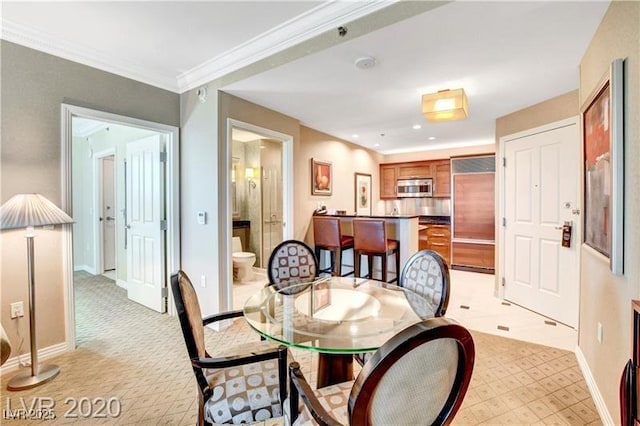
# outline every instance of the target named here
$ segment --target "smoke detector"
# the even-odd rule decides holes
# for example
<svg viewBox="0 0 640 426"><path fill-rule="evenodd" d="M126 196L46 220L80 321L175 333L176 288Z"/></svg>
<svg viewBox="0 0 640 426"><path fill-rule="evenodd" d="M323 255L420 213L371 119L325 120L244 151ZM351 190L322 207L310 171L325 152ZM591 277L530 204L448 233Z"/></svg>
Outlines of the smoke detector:
<svg viewBox="0 0 640 426"><path fill-rule="evenodd" d="M355 66L360 69L369 69L374 67L376 63L376 61L374 57L369 56L365 56L363 57L357 58L355 62Z"/></svg>

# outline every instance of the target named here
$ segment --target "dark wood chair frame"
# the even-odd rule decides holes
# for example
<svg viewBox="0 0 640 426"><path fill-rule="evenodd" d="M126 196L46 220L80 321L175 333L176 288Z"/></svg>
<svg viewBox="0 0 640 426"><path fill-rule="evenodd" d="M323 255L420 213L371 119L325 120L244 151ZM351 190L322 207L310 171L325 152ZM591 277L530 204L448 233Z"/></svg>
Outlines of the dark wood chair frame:
<svg viewBox="0 0 640 426"><path fill-rule="evenodd" d="M207 352L205 357L199 357L197 347L180 287L179 276L185 273L181 271L171 276L171 285L177 312L192 367L197 381L199 402L198 425L209 425L204 419L204 406L213 393L204 374L203 369L218 369L244 365L273 359L277 359L278 364L280 401L282 405L287 395L287 349L284 345L264 350L255 350L250 353L213 358ZM239 309L207 316L202 319L202 326L243 316L243 312Z"/></svg>
<svg viewBox="0 0 640 426"><path fill-rule="evenodd" d="M471 379L475 357L475 348L472 337L467 329L444 317L439 318L431 318L411 326L397 334L382 346L364 366L353 385L348 403L349 418L352 425L371 425L369 414L369 406L370 400L382 378L394 363L411 350L430 341L443 338L455 339L459 349L459 353L456 376L449 396L432 425L449 424L461 406ZM311 387L303 375L297 362L292 362L289 367L289 407L292 423L298 418L299 398L304 403L313 417L320 425L335 426L341 425L325 409L317 399Z"/></svg>
<svg viewBox="0 0 640 426"><path fill-rule="evenodd" d="M353 238L350 243L344 245L340 244L342 240L341 223L339 218L334 218L323 216L314 216L312 220L314 221L314 239L316 238L315 233L315 220L334 220L338 222L338 231L337 244L333 245L319 244L315 242L315 255L318 262L321 260L321 250L329 251L330 255L330 267L318 271L322 273L329 273L335 276L347 276L355 274L355 263L352 271L342 275L342 252L354 248Z"/></svg>
<svg viewBox="0 0 640 426"><path fill-rule="evenodd" d="M620 414L621 426L634 426L640 423L640 412L638 411L640 407L640 396L639 392L640 384L638 382L640 374L640 301L632 301L633 314L632 333L632 358L628 360L623 370L620 382L619 392L620 406Z"/></svg>

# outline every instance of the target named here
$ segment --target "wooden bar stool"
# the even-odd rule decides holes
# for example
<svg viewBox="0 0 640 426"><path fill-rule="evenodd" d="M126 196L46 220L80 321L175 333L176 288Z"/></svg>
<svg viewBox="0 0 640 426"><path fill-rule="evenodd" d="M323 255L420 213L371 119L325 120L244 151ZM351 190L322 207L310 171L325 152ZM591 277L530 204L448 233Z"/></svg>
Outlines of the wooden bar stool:
<svg viewBox="0 0 640 426"><path fill-rule="evenodd" d="M368 277L373 279L373 258L377 256L381 257L382 271L381 281L393 282L398 280L400 268L399 245L399 241L387 239L385 221L381 219L353 219L355 276L360 277L360 272L361 256L365 254L368 258L369 272ZM393 280L388 280L387 273L387 256L395 253L395 260L396 276Z"/></svg>
<svg viewBox="0 0 640 426"><path fill-rule="evenodd" d="M326 250L330 252L331 264L329 268L319 271L322 272L327 272L333 275L345 276L353 274L353 271L346 274L342 275L342 251L354 248L354 237L342 235L339 218L323 216L314 216L313 219L315 250L316 257L319 262L321 250Z"/></svg>

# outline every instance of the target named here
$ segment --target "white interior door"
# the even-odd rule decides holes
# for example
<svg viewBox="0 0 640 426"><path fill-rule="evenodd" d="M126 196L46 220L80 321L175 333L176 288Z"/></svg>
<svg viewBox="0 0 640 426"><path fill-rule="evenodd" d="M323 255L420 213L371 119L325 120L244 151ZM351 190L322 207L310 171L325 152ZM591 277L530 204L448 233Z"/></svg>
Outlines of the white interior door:
<svg viewBox="0 0 640 426"><path fill-rule="evenodd" d="M506 221L504 249L505 281L504 295L506 299L570 326L577 327L579 300L579 247L581 224L579 213L580 162L578 125L574 124L505 141L505 151L506 164L504 172L505 204L505 217ZM571 248L562 247L562 226L567 220L572 222Z"/></svg>
<svg viewBox="0 0 640 426"><path fill-rule="evenodd" d="M164 149L161 135L155 135L127 143L126 183L127 199L126 213L127 217L127 265L128 295L130 299L159 312L166 312L166 305L163 293L165 286L164 260L165 254L165 232L162 228L164 221L164 164L161 160L161 153Z"/></svg>
<svg viewBox="0 0 640 426"><path fill-rule="evenodd" d="M115 167L114 156L104 157L102 161L102 214L101 214L103 230L103 246L102 250L103 256L103 271L115 270L116 266L115 258L116 252L116 235L115 192Z"/></svg>

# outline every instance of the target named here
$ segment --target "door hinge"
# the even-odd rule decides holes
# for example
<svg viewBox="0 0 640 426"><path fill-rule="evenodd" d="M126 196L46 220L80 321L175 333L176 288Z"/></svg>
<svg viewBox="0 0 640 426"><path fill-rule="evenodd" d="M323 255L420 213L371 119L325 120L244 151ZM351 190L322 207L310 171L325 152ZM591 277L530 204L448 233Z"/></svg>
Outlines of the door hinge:
<svg viewBox="0 0 640 426"><path fill-rule="evenodd" d="M503 167L506 167L506 157L502 157L502 163Z"/></svg>
<svg viewBox="0 0 640 426"><path fill-rule="evenodd" d="M165 162L166 164L167 160L167 153L165 152L160 152L160 162Z"/></svg>
<svg viewBox="0 0 640 426"><path fill-rule="evenodd" d="M501 284L504 288L505 287L506 281L505 277L502 277L501 280Z"/></svg>
<svg viewBox="0 0 640 426"><path fill-rule="evenodd" d="M502 220L502 226L505 227L506 227L507 223L506 217L503 217Z"/></svg>
<svg viewBox="0 0 640 426"><path fill-rule="evenodd" d="M167 229L167 220L161 220L160 223L160 229L164 231L168 230Z"/></svg>
<svg viewBox="0 0 640 426"><path fill-rule="evenodd" d="M166 298L168 298L168 289L167 287L163 287L161 290L161 297Z"/></svg>

